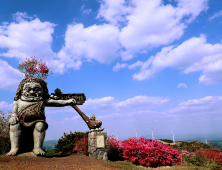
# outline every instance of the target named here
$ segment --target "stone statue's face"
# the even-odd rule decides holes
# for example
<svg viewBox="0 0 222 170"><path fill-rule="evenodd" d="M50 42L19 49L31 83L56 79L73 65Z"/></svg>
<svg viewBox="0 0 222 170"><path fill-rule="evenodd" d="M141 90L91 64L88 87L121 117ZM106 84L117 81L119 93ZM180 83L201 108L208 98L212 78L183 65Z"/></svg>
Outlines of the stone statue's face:
<svg viewBox="0 0 222 170"><path fill-rule="evenodd" d="M42 86L38 83L33 82L29 83L26 83L23 88L23 93L21 97L22 100L29 101L39 101L43 99L43 91Z"/></svg>

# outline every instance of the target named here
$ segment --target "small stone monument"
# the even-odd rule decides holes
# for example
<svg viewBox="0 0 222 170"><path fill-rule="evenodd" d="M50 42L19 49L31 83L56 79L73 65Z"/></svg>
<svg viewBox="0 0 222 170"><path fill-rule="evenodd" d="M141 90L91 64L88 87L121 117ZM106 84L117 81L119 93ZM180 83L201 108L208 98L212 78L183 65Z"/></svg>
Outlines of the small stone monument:
<svg viewBox="0 0 222 170"><path fill-rule="evenodd" d="M88 134L88 147L89 157L93 157L102 160L108 160L108 156L107 147L108 143L107 142L107 133L105 132L101 132L105 129L103 128L98 128L94 129L90 129L89 133ZM95 116L93 113L90 117L90 120L95 120Z"/></svg>

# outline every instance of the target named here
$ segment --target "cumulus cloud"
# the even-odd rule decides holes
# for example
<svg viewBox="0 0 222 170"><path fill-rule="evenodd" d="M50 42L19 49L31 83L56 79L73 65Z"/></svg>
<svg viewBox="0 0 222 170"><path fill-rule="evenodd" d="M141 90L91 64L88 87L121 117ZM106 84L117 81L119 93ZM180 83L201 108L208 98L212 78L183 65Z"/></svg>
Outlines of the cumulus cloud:
<svg viewBox="0 0 222 170"><path fill-rule="evenodd" d="M14 91L16 91L19 84L24 77L23 78L21 72L17 69L15 69L12 67L5 61L0 60L0 89Z"/></svg>
<svg viewBox="0 0 222 170"><path fill-rule="evenodd" d="M137 62L133 64L128 66L129 69L135 69L137 67L142 67L143 66L143 62L139 61L137 61Z"/></svg>
<svg viewBox="0 0 222 170"><path fill-rule="evenodd" d="M146 108L151 108L155 107L160 106L170 101L171 100L167 97L154 97L144 96L140 95L142 96L136 96L132 98L130 98L124 101L119 101L117 100L113 97L105 97L98 99L88 99L82 107L84 109L90 109L95 110L106 111L114 109L120 111L129 112L133 110L140 110Z"/></svg>
<svg viewBox="0 0 222 170"><path fill-rule="evenodd" d="M211 17L210 16L209 20L212 20L218 17L222 16L222 10L216 13Z"/></svg>
<svg viewBox="0 0 222 170"><path fill-rule="evenodd" d="M65 36L65 45L58 54L58 58L59 57L63 60L67 60L67 56L69 56L70 60L84 58L88 59L91 61L93 59L99 62L108 64L117 57L117 53L116 52L119 48L120 46L118 40L119 30L115 27L107 24L99 25L94 25L86 28L81 24L71 24L73 25L68 25L68 27Z"/></svg>
<svg viewBox="0 0 222 170"><path fill-rule="evenodd" d="M115 97L110 97L110 96L108 97L104 97L99 99L95 98L97 99L88 99L85 103L82 108L85 109L90 109L104 111L112 109L115 105L116 101L114 98Z"/></svg>
<svg viewBox="0 0 222 170"><path fill-rule="evenodd" d="M13 22L9 24L1 26L0 29L0 48L6 48L9 50L5 53L1 53L0 56L9 57L15 57L19 59L24 59L28 57L30 57L34 55L38 56L38 58L46 58L49 56L53 56L54 54L52 50L51 49L52 37L51 35L54 31L55 24L48 22L42 22L37 18L33 19L34 20L27 21L27 18L32 19L32 17L28 17L26 13L21 13L17 12L17 13L13 15L17 23Z"/></svg>
<svg viewBox="0 0 222 170"><path fill-rule="evenodd" d="M119 109L124 110L122 109L131 110L139 110L143 108L143 109L146 108L150 108L165 104L166 103L170 101L170 99L169 98L153 97L144 96L140 95L142 96L136 96L132 98L130 98L124 101L117 103L115 107L117 108L115 109Z"/></svg>
<svg viewBox="0 0 222 170"><path fill-rule="evenodd" d="M119 1L107 0L102 0L101 4L97 18L101 18L109 22L110 24L119 26L121 29L119 37L120 42L122 46L125 50L121 50L119 54L124 62L135 57L135 53L140 52L144 52L158 46L168 44L181 37L188 23L192 22L199 14L202 11L208 8L207 4L207 0L193 1L177 0L177 7L173 7L171 4L163 5L161 0L151 1L153 0L137 0L127 1L123 0Z"/></svg>
<svg viewBox="0 0 222 170"><path fill-rule="evenodd" d="M101 4L97 18L101 18L107 21L113 25L118 25L121 29L119 37L122 47L126 49L125 53L120 53L120 55L124 61L128 60L134 57L134 53L139 52L144 52L158 46L168 44L179 38L183 35L184 31L188 24L194 20L199 14L202 11L208 8L207 4L207 0L192 1L182 0L177 0L177 6L173 7L171 4L163 5L162 0L134 0L130 1L120 0L102 0ZM129 54L129 57L126 55Z"/></svg>
<svg viewBox="0 0 222 170"><path fill-rule="evenodd" d="M0 110L6 109L10 109L11 110L13 106L13 104L8 104L7 102L3 101L1 102L0 103Z"/></svg>
<svg viewBox="0 0 222 170"><path fill-rule="evenodd" d="M178 88L185 87L183 88L187 88L187 85L184 83L180 83L178 86Z"/></svg>
<svg viewBox="0 0 222 170"><path fill-rule="evenodd" d="M139 80L143 80L149 78L154 74L166 68L172 68L182 70L186 74L197 71L202 71L202 74L199 79L199 83L207 84L213 84L218 83L222 81L222 66L222 44L215 44L213 45L206 42L206 38L203 34L198 37L193 37L184 42L178 46L170 46L162 48L162 50L154 56L151 56L147 61L143 63L140 73L134 74L133 78ZM140 64L141 66L141 61Z"/></svg>
<svg viewBox="0 0 222 170"><path fill-rule="evenodd" d="M113 68L113 71L117 71L122 68L126 68L127 66L127 64L126 63L122 63L122 64L117 63Z"/></svg>
<svg viewBox="0 0 222 170"><path fill-rule="evenodd" d="M27 13L16 12L18 13L12 15L16 22L10 22L12 23L3 22L0 26L0 48L4 49L5 52L0 53L0 56L11 58L14 57L19 60L19 64L23 62L28 58L35 56L39 59L41 59L46 63L48 67L53 70L50 71L63 73L65 69L66 64L68 63L68 66L73 67L73 62L62 62L61 60L52 60L57 57L57 54L53 52L51 48L52 40L52 35L54 31L55 24L48 22L41 22L40 19L35 16L33 17L28 16ZM0 60L1 67L0 71L2 75L0 81L0 88L5 89L13 87L14 90L16 90L16 87L23 78L20 72L12 67L5 61ZM7 78L10 77L10 79Z"/></svg>
<svg viewBox="0 0 222 170"><path fill-rule="evenodd" d="M210 114L208 115L217 114L221 114L222 108L221 101L222 103L222 96L206 96L206 97L198 99L189 100L185 102L181 102L178 107L177 107L173 109L168 110L169 113L178 113L187 115L188 114Z"/></svg>
<svg viewBox="0 0 222 170"><path fill-rule="evenodd" d="M113 25L119 25L119 23L123 23L126 22L126 15L131 13L132 9L132 5L128 2L124 0L101 0L100 3L101 3L100 8L98 14L96 18L99 19L103 19L107 21Z"/></svg>

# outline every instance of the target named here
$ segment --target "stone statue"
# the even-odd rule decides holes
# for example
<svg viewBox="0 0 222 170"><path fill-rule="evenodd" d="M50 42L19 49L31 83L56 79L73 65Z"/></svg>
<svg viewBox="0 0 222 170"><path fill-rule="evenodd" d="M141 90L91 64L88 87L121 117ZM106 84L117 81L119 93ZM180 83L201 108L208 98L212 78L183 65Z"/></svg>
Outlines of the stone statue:
<svg viewBox="0 0 222 170"><path fill-rule="evenodd" d="M90 117L90 120L96 120L95 115L93 113Z"/></svg>
<svg viewBox="0 0 222 170"><path fill-rule="evenodd" d="M10 133L11 149L9 153L7 153L8 156L12 155L16 155L23 152L29 146L30 142L22 148L20 147L22 143L26 143L28 140L28 138L31 138L33 142L32 141L31 149L34 154L39 155L45 155L45 153L42 149L42 147L48 125L46 122L46 119L44 110L45 106L59 107L66 106L76 103L75 99L61 100L54 100L49 98L47 83L43 80L39 78L35 77L29 77L31 78L26 78L21 81L16 92L16 96L14 99L13 107L12 116L9 121L10 125Z"/></svg>

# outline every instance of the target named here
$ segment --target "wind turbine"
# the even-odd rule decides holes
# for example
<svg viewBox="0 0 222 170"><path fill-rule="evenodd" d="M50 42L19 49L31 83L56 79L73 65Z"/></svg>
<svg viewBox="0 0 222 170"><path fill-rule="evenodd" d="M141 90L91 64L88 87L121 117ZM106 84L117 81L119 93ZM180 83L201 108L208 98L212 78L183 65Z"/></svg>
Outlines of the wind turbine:
<svg viewBox="0 0 222 170"><path fill-rule="evenodd" d="M172 128L173 137L173 144L175 142L174 137L174 133L173 132L174 132Z"/></svg>
<svg viewBox="0 0 222 170"><path fill-rule="evenodd" d="M117 141L118 139L118 132L116 132L117 134Z"/></svg>
<svg viewBox="0 0 222 170"><path fill-rule="evenodd" d="M151 127L152 131L152 140L154 140L153 131L153 129Z"/></svg>
<svg viewBox="0 0 222 170"><path fill-rule="evenodd" d="M137 129L136 131L136 139L137 137Z"/></svg>

